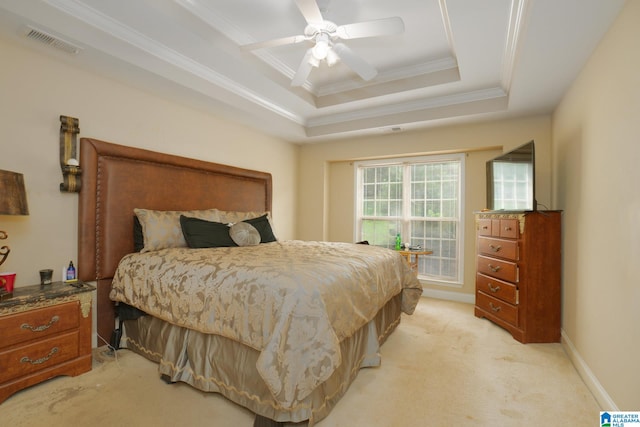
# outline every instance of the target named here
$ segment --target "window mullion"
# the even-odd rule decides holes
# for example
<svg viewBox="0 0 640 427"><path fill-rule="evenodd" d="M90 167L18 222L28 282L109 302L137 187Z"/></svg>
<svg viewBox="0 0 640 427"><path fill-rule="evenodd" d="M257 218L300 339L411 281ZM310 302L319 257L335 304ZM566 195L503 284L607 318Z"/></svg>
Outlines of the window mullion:
<svg viewBox="0 0 640 427"><path fill-rule="evenodd" d="M401 225L403 243L410 243L411 237L410 229L411 207L411 164L405 162L403 169L403 192L402 227Z"/></svg>

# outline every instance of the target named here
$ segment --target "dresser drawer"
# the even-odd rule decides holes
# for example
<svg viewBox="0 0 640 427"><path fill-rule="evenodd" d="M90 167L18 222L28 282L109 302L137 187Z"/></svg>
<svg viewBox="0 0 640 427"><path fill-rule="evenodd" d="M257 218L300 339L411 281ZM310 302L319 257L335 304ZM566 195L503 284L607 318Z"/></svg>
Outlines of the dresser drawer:
<svg viewBox="0 0 640 427"><path fill-rule="evenodd" d="M477 234L480 236L489 236L513 239L517 239L519 236L519 223L518 219L512 218L507 219L489 218L483 218L477 220Z"/></svg>
<svg viewBox="0 0 640 427"><path fill-rule="evenodd" d="M514 283L518 281L519 276L518 271L518 267L516 263L489 257L478 255L477 258L477 271L486 275Z"/></svg>
<svg viewBox="0 0 640 427"><path fill-rule="evenodd" d="M478 253L485 254L494 257L498 257L516 261L519 260L518 242L514 240L505 240L486 237L478 237Z"/></svg>
<svg viewBox="0 0 640 427"><path fill-rule="evenodd" d="M494 316L512 325L517 326L518 324L518 310L517 306L512 305L501 300L485 294L479 291L476 294L476 307L477 307Z"/></svg>
<svg viewBox="0 0 640 427"><path fill-rule="evenodd" d="M490 219L479 219L478 222L477 234L480 236L491 236L492 234L492 220Z"/></svg>
<svg viewBox="0 0 640 427"><path fill-rule="evenodd" d="M68 330L78 328L79 324L79 303L75 301L65 303L43 308L31 310L26 312L0 317L0 334L3 338L0 342L0 348L5 348L15 344L29 341L33 339L38 339L62 332Z"/></svg>
<svg viewBox="0 0 640 427"><path fill-rule="evenodd" d="M0 383L24 376L32 373L64 362L78 357L78 341L79 343L78 331L73 331L61 335L48 338L35 343L15 348L0 353Z"/></svg>
<svg viewBox="0 0 640 427"><path fill-rule="evenodd" d="M494 236L498 236L504 238L510 238L514 239L518 238L519 234L519 224L517 219L500 219L499 224L499 230L496 234L496 230L492 231Z"/></svg>
<svg viewBox="0 0 640 427"><path fill-rule="evenodd" d="M476 277L476 289L483 292L488 295L490 295L514 305L518 305L518 289L514 284L503 281L478 273Z"/></svg>

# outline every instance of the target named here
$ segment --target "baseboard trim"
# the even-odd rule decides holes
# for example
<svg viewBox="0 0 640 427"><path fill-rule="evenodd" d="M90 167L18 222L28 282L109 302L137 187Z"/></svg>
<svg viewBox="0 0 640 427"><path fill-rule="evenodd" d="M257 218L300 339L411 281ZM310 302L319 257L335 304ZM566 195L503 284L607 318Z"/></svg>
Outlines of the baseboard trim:
<svg viewBox="0 0 640 427"><path fill-rule="evenodd" d="M423 288L422 296L438 299L447 300L471 304L475 304L475 295L457 292L446 291L433 289L429 288Z"/></svg>
<svg viewBox="0 0 640 427"><path fill-rule="evenodd" d="M566 334L564 330L561 330L561 342L569 358L587 387L591 392L598 403L601 409L609 411L619 411L619 409L615 403L608 394L586 363L582 358L575 347L572 342Z"/></svg>

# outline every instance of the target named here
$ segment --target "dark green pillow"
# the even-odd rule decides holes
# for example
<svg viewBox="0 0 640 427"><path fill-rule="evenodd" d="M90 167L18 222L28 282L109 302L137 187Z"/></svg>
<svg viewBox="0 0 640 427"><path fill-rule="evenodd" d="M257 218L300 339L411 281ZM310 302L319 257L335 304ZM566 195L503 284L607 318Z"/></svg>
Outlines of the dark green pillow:
<svg viewBox="0 0 640 427"><path fill-rule="evenodd" d="M263 216L251 219L244 220L243 222L249 223L257 229L261 237L261 243L265 243L272 242L277 240L274 234L269 221L267 214L263 215Z"/></svg>
<svg viewBox="0 0 640 427"><path fill-rule="evenodd" d="M134 246L134 252L140 252L144 247L144 238L141 224L137 216L135 215L133 216L134 222L133 230Z"/></svg>
<svg viewBox="0 0 640 427"><path fill-rule="evenodd" d="M189 217L182 215L180 217L180 223L185 240L190 248L232 247L238 246L231 238L229 232L229 226L226 224Z"/></svg>

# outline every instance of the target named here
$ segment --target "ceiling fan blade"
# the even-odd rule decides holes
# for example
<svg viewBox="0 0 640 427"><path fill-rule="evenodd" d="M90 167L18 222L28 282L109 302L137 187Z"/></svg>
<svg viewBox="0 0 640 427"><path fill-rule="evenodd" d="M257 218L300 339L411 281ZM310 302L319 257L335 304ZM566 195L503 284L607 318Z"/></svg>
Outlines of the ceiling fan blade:
<svg viewBox="0 0 640 427"><path fill-rule="evenodd" d="M357 55L345 45L341 43L336 43L333 47L335 52L341 60L346 65L359 75L363 80L368 81L372 79L377 75L377 71L373 66Z"/></svg>
<svg viewBox="0 0 640 427"><path fill-rule="evenodd" d="M285 37L266 41L252 43L240 46L241 49L247 51L267 48L290 44L294 44L302 42L308 39L305 35L298 35L294 36Z"/></svg>
<svg viewBox="0 0 640 427"><path fill-rule="evenodd" d="M312 49L308 49L300 65L291 82L291 86L295 87L302 86L305 82L311 71L313 67L310 61L312 54Z"/></svg>
<svg viewBox="0 0 640 427"><path fill-rule="evenodd" d="M301 13L304 17L308 24L314 24L322 23L324 20L320 10L315 0L296 0L296 3Z"/></svg>
<svg viewBox="0 0 640 427"><path fill-rule="evenodd" d="M404 32L404 21L399 17L392 17L388 18L350 24L339 26L336 30L337 35L342 39L349 39L399 34Z"/></svg>

